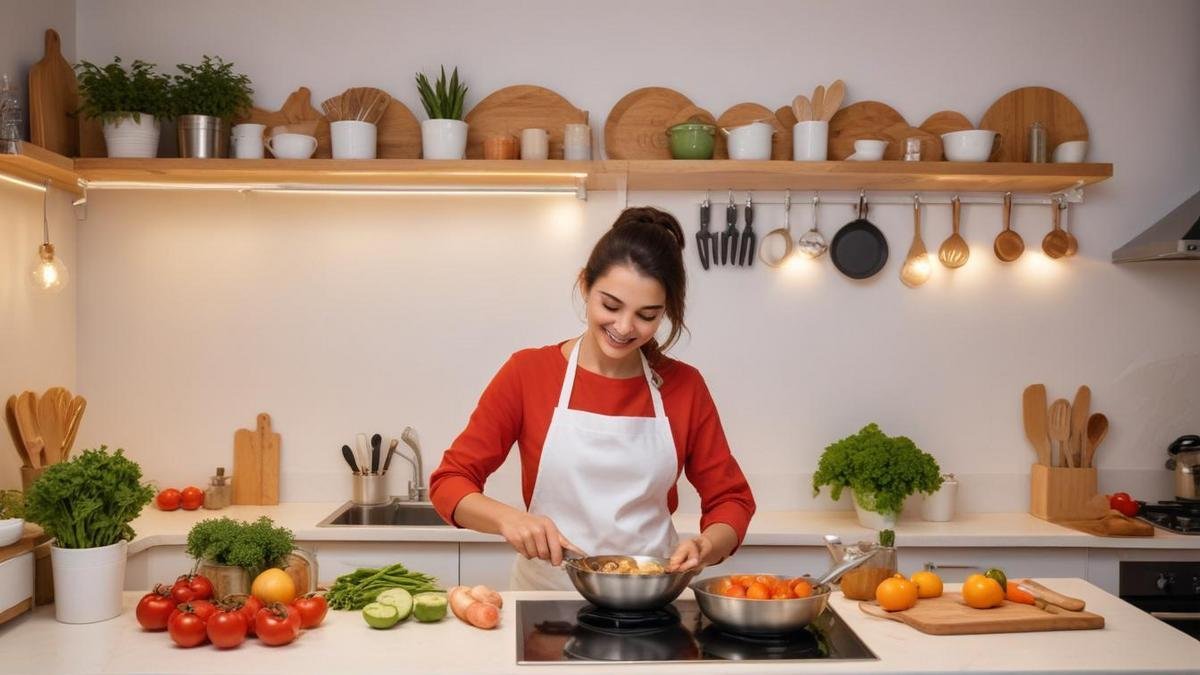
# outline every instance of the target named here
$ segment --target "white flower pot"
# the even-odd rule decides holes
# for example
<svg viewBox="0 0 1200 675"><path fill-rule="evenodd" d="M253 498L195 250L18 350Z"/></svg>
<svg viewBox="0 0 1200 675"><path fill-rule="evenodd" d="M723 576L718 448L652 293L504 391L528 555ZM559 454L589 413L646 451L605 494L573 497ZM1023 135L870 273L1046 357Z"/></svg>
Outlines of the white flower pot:
<svg viewBox="0 0 1200 675"><path fill-rule="evenodd" d="M122 541L109 546L81 549L67 549L51 546L51 560L55 600L55 615L59 622L77 624L98 622L114 618L121 614L127 552L127 541Z"/></svg>
<svg viewBox="0 0 1200 675"><path fill-rule="evenodd" d="M102 127L109 158L153 158L157 156L161 127L160 123L153 115L141 114L138 120L131 118L123 118L115 122L106 122Z"/></svg>
<svg viewBox="0 0 1200 675"><path fill-rule="evenodd" d="M20 518L9 518L7 519L0 519L0 547L7 546L16 543L22 538L24 530L24 519Z"/></svg>
<svg viewBox="0 0 1200 675"><path fill-rule="evenodd" d="M872 530L893 529L896 525L898 518L898 514L894 513L883 514L873 510L874 502L874 495L862 495L861 500L866 503L866 507L860 503L860 497L850 490L851 498L854 505L859 524Z"/></svg>
<svg viewBox="0 0 1200 675"><path fill-rule="evenodd" d="M463 159L465 155L468 127L467 123L458 120L440 119L430 119L421 122L422 140L422 155L424 159Z"/></svg>

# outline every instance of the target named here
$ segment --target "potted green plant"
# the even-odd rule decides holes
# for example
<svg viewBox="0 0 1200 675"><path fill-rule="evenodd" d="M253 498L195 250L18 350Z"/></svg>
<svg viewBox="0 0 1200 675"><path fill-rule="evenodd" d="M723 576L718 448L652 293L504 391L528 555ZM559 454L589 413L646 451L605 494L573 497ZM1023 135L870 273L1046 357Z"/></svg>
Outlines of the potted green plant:
<svg viewBox="0 0 1200 675"><path fill-rule="evenodd" d="M109 454L105 445L96 450L86 450L69 461L51 465L31 486L26 497L26 514L29 521L39 524L54 540L50 550L54 585L56 618L63 623L89 623L111 619L121 613L128 541L136 535L130 523L153 498L156 491L141 481L142 473L138 464L126 458L121 449Z"/></svg>
<svg viewBox="0 0 1200 675"><path fill-rule="evenodd" d="M929 454L922 451L907 437L889 437L874 423L870 423L857 433L835 442L824 450L812 480L813 494L818 494L822 486L830 486L833 500L839 500L843 489L851 488L860 525L874 529L890 528L894 526L906 498L918 491L929 494L939 489L942 479L937 461Z"/></svg>
<svg viewBox="0 0 1200 675"><path fill-rule="evenodd" d="M1 490L0 495L0 547L7 546L19 541L23 535L24 529L25 504L23 492L15 490Z"/></svg>
<svg viewBox="0 0 1200 675"><path fill-rule="evenodd" d="M101 66L82 60L76 67L81 105L79 112L87 118L100 120L103 124L103 132L109 157L127 157L154 158L157 154L162 118L169 116L170 80L157 72L154 64L136 60L127 68L117 56L111 64Z"/></svg>
<svg viewBox="0 0 1200 675"><path fill-rule="evenodd" d="M421 122L422 136L422 156L426 159L462 159L465 155L468 125L462 119L465 96L468 89L459 79L456 67L448 83L443 65L440 75L432 85L423 73L416 74L416 80L423 106L429 118Z"/></svg>
<svg viewBox="0 0 1200 675"><path fill-rule="evenodd" d="M276 526L270 518L264 516L251 523L226 517L203 520L192 527L187 537L186 552L196 560L197 571L213 582L216 597L248 593L253 579L266 569L277 567L285 570L292 578L298 590L304 592L314 590L317 577L315 559L309 554L295 547L294 535L289 529Z"/></svg>
<svg viewBox="0 0 1200 675"><path fill-rule="evenodd" d="M171 111L177 118L179 156L187 158L227 157L230 120L248 112L252 104L253 91L250 80L246 75L233 72L234 64L225 62L219 57L204 55L199 65L177 64L180 73L174 76L171 91Z"/></svg>

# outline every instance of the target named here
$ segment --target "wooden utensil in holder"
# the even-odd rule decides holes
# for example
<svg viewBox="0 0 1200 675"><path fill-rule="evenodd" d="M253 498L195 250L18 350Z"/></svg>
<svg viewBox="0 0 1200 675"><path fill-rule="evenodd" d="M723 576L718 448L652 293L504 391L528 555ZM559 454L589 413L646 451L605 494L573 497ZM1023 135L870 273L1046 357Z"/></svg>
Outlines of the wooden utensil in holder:
<svg viewBox="0 0 1200 675"><path fill-rule="evenodd" d="M1033 464L1031 468L1031 493L1030 514L1040 518L1053 521L1086 519L1092 517L1088 502L1097 492L1097 472L1094 467L1080 468L1054 467L1041 464Z"/></svg>

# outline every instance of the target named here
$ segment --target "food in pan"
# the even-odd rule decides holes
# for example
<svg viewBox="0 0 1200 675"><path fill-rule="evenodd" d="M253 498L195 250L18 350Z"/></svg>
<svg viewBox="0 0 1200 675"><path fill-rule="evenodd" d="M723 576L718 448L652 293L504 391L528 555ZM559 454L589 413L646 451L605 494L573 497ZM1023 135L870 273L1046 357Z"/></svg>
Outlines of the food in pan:
<svg viewBox="0 0 1200 675"><path fill-rule="evenodd" d="M637 575L658 575L666 573L665 569L661 563L654 561L637 562L631 559L623 559L618 561L610 560L603 563L594 570L603 573Z"/></svg>

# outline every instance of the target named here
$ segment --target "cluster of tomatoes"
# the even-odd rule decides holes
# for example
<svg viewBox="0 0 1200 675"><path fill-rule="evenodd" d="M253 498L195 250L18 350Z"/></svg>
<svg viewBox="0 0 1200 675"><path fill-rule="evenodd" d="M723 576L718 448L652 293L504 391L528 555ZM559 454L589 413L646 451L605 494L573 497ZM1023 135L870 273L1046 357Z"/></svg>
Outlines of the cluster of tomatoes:
<svg viewBox="0 0 1200 675"><path fill-rule="evenodd" d="M288 604L276 602L266 603L253 595L231 597L214 602L212 582L203 575L181 575L171 587L161 584L141 598L136 608L136 619L146 631L167 631L171 639L182 648L196 647L208 642L221 649L237 647L249 637L257 637L264 645L277 646L290 643L298 637L302 628L313 628L322 622L328 610L324 597L316 595L300 597Z"/></svg>
<svg viewBox="0 0 1200 675"><path fill-rule="evenodd" d="M182 507L185 510L197 510L204 504L204 493L199 487L189 486L181 490L173 488L168 488L159 492L155 499L155 504L161 511L173 511Z"/></svg>
<svg viewBox="0 0 1200 675"><path fill-rule="evenodd" d="M727 597L770 600L804 598L812 595L813 589L811 581L802 577L792 579L782 578L771 575L731 575L717 580L709 591Z"/></svg>

